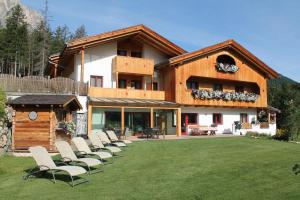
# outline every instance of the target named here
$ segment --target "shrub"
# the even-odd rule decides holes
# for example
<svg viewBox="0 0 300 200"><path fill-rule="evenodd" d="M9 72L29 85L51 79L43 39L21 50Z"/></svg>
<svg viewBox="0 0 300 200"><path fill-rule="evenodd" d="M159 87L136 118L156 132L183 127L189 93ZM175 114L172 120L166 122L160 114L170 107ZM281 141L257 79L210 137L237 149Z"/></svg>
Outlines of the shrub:
<svg viewBox="0 0 300 200"><path fill-rule="evenodd" d="M277 129L276 133L273 137L273 139L279 140L282 141L288 141L289 139L289 134L287 130L283 129Z"/></svg>
<svg viewBox="0 0 300 200"><path fill-rule="evenodd" d="M251 137L261 137L269 139L273 138L268 134L266 133L261 133L253 131L247 131L246 134L246 136Z"/></svg>

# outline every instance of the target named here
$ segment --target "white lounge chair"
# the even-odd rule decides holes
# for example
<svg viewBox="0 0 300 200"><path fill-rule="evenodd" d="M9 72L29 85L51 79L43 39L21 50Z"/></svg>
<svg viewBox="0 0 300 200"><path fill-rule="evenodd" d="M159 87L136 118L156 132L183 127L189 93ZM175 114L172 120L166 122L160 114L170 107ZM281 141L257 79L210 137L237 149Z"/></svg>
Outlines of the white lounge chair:
<svg viewBox="0 0 300 200"><path fill-rule="evenodd" d="M84 155L91 155L96 156L100 158L100 160L104 160L113 157L111 156L113 155L108 152L102 152L98 151L96 152L92 152L90 148L84 139L80 137L74 137L73 139L72 137L72 142L76 147L79 152Z"/></svg>
<svg viewBox="0 0 300 200"><path fill-rule="evenodd" d="M63 161L67 163L79 163L83 164L87 166L90 174L91 174L91 167L97 166L102 164L103 163L99 160L94 158L78 158L72 149L68 142L64 141L57 141L55 144L55 145L61 156ZM95 172L99 172L102 170L96 170L98 171L93 171Z"/></svg>
<svg viewBox="0 0 300 200"><path fill-rule="evenodd" d="M133 142L129 140L119 140L114 131L112 130L107 130L106 132L108 136L112 142L122 142L126 144L130 144Z"/></svg>
<svg viewBox="0 0 300 200"><path fill-rule="evenodd" d="M33 157L39 169L39 170L34 172L33 170L29 172L29 174L24 177L24 179L28 179L31 175L41 172L49 171L52 175L54 182L55 183L56 183L55 174L56 172L61 171L65 172L70 176L72 183L72 187L74 187L74 182L73 177L76 176L87 173L87 172L84 168L77 166L56 166L56 165L47 151L45 147L40 146L36 146L34 147L30 147L29 150ZM81 178L85 181L81 181L75 185L88 181L87 179Z"/></svg>
<svg viewBox="0 0 300 200"><path fill-rule="evenodd" d="M101 131L96 132L98 135L103 144L108 145L114 145L118 147L126 147L126 144L122 142L113 142L107 137L109 136L105 135L107 134Z"/></svg>
<svg viewBox="0 0 300 200"><path fill-rule="evenodd" d="M101 141L97 133L93 133L89 135L88 136L88 137L93 147L96 149L108 150L109 151L114 155L116 155L116 153L118 153L122 151L120 148L113 146L107 146L105 147Z"/></svg>

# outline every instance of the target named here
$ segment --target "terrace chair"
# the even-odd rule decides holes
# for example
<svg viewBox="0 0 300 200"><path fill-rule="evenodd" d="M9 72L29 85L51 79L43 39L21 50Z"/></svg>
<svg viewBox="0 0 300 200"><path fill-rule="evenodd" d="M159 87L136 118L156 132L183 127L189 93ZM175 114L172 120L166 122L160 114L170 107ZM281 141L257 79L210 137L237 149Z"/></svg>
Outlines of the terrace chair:
<svg viewBox="0 0 300 200"><path fill-rule="evenodd" d="M102 161L109 158L112 158L112 154L111 154L108 152L102 152L104 151L92 152L92 151L84 139L80 137L74 137L73 139L72 137L72 142L76 147L80 154L84 155L97 156Z"/></svg>
<svg viewBox="0 0 300 200"><path fill-rule="evenodd" d="M60 171L65 172L70 176L72 183L71 187L75 186L74 182L73 177L83 174L87 173L87 172L84 168L77 166L56 166L56 165L47 151L45 147L40 146L36 146L34 147L30 147L29 150L33 157L39 169L39 170L34 172L34 169L29 172L29 174L24 177L25 180L29 178L31 175L36 174L40 172L45 172L49 171L52 175L54 183L56 183L55 174L55 173ZM84 180L76 184L76 185L89 181L87 180L88 179L80 178Z"/></svg>
<svg viewBox="0 0 300 200"><path fill-rule="evenodd" d="M97 166L102 164L103 163L99 160L94 158L78 158L72 149L68 142L64 141L57 141L55 144L56 147L60 154L62 158L62 161L66 163L83 164L88 167L89 174L91 174L91 167ZM94 171L94 173L102 171L103 170L96 170L98 171Z"/></svg>
<svg viewBox="0 0 300 200"><path fill-rule="evenodd" d="M110 130L107 130L106 132L108 136L112 142L122 142L126 144L131 144L132 142L133 141L127 140L119 140L117 136L114 131Z"/></svg>
<svg viewBox="0 0 300 200"><path fill-rule="evenodd" d="M126 147L126 144L122 142L112 142L104 132L100 131L96 133L98 134L98 136L103 144L106 146L113 145L119 147Z"/></svg>
<svg viewBox="0 0 300 200"><path fill-rule="evenodd" d="M88 136L88 137L91 143L93 148L102 150L106 150L110 151L113 155L117 155L115 154L122 151L120 148L113 146L107 146L105 147L101 141L97 133L93 133L89 135Z"/></svg>

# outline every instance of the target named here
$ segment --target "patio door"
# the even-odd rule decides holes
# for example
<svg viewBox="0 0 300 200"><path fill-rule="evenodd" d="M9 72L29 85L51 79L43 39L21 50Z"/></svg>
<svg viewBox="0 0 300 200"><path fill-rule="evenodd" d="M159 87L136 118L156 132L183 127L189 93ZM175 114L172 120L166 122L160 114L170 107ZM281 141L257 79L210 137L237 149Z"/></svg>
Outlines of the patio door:
<svg viewBox="0 0 300 200"><path fill-rule="evenodd" d="M182 135L187 135L186 130L188 125L194 124L198 124L198 113L182 113L181 118L182 123L181 124L182 131Z"/></svg>

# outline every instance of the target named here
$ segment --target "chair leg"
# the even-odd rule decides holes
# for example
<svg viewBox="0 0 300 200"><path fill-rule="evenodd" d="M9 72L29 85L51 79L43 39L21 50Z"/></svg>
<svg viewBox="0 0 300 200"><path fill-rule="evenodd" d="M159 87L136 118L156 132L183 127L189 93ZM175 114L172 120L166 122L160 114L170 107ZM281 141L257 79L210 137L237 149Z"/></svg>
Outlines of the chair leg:
<svg viewBox="0 0 300 200"><path fill-rule="evenodd" d="M54 183L56 183L55 175L53 171L51 171L51 172L53 179Z"/></svg>
<svg viewBox="0 0 300 200"><path fill-rule="evenodd" d="M72 183L72 187L74 187L74 183L73 178L70 174L71 181Z"/></svg>

